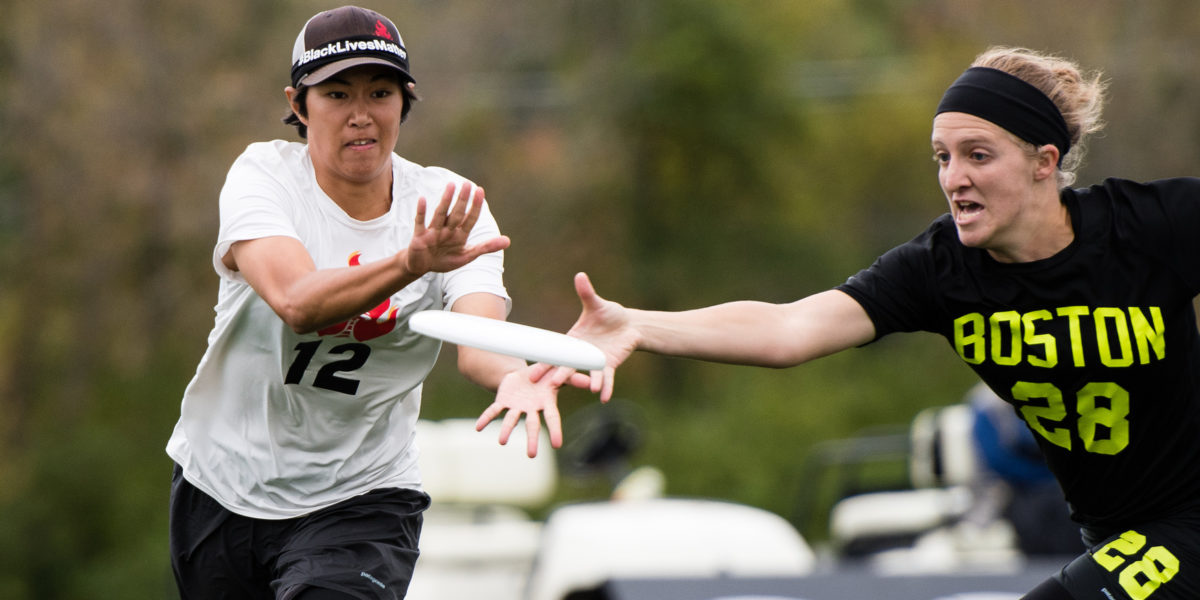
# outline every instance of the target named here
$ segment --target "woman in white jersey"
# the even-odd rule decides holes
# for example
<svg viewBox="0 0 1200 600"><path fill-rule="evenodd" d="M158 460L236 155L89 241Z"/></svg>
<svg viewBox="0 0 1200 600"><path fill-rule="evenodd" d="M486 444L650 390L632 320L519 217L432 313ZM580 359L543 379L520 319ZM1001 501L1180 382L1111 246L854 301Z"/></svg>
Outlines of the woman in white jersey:
<svg viewBox="0 0 1200 600"><path fill-rule="evenodd" d="M409 330L406 319L416 311L444 308L503 320L510 304L502 279L502 250L509 245L484 203L484 191L448 170L414 164L392 153L401 127L416 96L405 47L393 22L374 11L348 6L315 15L302 29L293 49L288 119L308 143L277 141L251 144L232 166L220 195L220 231L212 262L221 279L216 315L207 350L183 396L181 416L166 447L176 466L171 495L171 555L182 598L269 598L310 600L340 598L404 598L415 562L422 514L430 499L422 490L413 435L420 405L422 382L437 359L440 343ZM468 379L490 390L503 389L513 411L537 413L544 407L553 445L562 441L551 382L532 384L522 360L460 347L457 367ZM527 420L532 454L539 424L536 417Z"/></svg>

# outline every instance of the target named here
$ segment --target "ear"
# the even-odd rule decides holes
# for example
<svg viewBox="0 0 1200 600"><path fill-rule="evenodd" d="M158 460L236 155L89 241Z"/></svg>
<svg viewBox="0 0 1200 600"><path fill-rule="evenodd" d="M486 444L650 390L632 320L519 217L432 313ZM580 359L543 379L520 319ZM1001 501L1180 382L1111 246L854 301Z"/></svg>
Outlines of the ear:
<svg viewBox="0 0 1200 600"><path fill-rule="evenodd" d="M291 86L286 86L284 92L292 111L301 122L306 126L308 126L307 117L302 110L300 104L301 93L295 88Z"/></svg>
<svg viewBox="0 0 1200 600"><path fill-rule="evenodd" d="M1034 166L1034 176L1035 180L1040 181L1053 176L1057 170L1060 154L1058 148L1051 144L1047 144L1038 148Z"/></svg>

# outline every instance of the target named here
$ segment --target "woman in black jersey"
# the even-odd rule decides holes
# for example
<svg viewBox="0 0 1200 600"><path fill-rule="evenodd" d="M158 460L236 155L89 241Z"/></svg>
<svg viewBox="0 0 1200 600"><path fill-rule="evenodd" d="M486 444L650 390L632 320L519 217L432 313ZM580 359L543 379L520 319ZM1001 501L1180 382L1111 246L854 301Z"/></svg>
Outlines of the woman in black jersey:
<svg viewBox="0 0 1200 600"><path fill-rule="evenodd" d="M949 211L918 236L891 250L838 287L783 305L744 301L679 312L638 311L599 297L584 273L575 278L584 311L570 333L598 344L608 355L608 369L592 376L591 387L605 400L611 397L614 370L635 350L737 364L786 367L874 341L894 331L931 331L944 336L951 347L1030 426L1080 525L1087 551L1024 597L1031 600L1076 599L1193 600L1200 599L1200 343L1192 304L1200 283L1200 179L1176 179L1139 183L1111 178L1089 188L1071 189L1085 137L1099 129L1104 90L1099 76L1085 76L1073 62L1023 49L995 48L984 53L946 92L933 118L932 145ZM480 417L481 426L503 411L495 404ZM559 369L548 376L565 379L569 370ZM509 431L517 421L511 413L504 424Z"/></svg>

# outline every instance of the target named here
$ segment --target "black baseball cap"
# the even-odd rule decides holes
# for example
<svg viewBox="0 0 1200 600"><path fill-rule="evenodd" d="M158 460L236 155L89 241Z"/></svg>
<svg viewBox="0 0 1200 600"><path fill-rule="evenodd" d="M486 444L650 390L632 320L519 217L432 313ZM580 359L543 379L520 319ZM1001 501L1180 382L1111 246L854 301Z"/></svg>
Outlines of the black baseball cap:
<svg viewBox="0 0 1200 600"><path fill-rule="evenodd" d="M300 32L293 46L291 76L292 87L317 84L345 69L363 64L379 64L395 68L407 82L415 82L409 71L407 52L400 34L392 21L375 11L355 6L344 6L317 14L308 20Z"/></svg>

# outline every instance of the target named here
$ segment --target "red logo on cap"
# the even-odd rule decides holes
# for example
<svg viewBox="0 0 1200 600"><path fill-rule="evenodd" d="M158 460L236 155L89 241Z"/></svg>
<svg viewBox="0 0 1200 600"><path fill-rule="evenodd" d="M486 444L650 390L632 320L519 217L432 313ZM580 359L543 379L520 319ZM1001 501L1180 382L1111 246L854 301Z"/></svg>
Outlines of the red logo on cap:
<svg viewBox="0 0 1200 600"><path fill-rule="evenodd" d="M393 39L386 26L381 20L377 20L375 30L375 35L391 40Z"/></svg>

